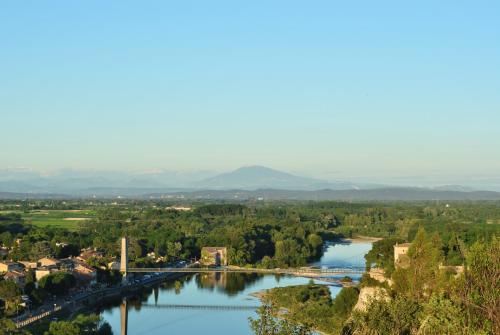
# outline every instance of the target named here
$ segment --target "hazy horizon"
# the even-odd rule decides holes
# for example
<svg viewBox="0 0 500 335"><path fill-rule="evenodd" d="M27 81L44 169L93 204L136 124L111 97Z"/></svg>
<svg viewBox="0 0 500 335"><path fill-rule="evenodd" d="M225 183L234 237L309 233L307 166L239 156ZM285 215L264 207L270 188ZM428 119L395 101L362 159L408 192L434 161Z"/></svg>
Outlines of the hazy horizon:
<svg viewBox="0 0 500 335"><path fill-rule="evenodd" d="M1 132L0 169L24 166L41 172L67 168L85 171L133 171L150 170L226 172L247 165L260 165L309 177L408 185L481 184L500 179L500 28L497 15L500 4L481 0L470 4L453 1L422 1L410 4L392 1L353 3L321 1L310 4L286 1L257 1L237 6L229 1L174 3L155 1L146 3L87 1L83 3L60 2L53 6L38 2L5 2L0 13L0 70L3 79L0 83Z"/></svg>
<svg viewBox="0 0 500 335"><path fill-rule="evenodd" d="M192 187L194 183L226 173L230 173L243 168L264 167L261 165L246 165L235 169L223 170L179 170L157 169L119 170L104 170L90 169L86 170L66 168L50 170L38 170L25 167L9 168L0 168L0 181L29 181L37 178L65 180L92 178L102 178L103 182L102 187L108 186L105 181L129 181L135 178L142 178L145 182L149 178L159 183L153 187ZM483 190L500 191L500 178L496 175L467 175L454 177L438 175L412 176L408 175L383 177L373 175L357 176L353 175L345 176L337 173L333 174L329 173L305 173L301 171L284 170L266 166L266 168L290 174L295 176L315 179L326 182L349 182L361 185L370 185L384 187L396 186L401 187L424 187L461 186L475 190ZM151 184L146 183L149 188Z"/></svg>

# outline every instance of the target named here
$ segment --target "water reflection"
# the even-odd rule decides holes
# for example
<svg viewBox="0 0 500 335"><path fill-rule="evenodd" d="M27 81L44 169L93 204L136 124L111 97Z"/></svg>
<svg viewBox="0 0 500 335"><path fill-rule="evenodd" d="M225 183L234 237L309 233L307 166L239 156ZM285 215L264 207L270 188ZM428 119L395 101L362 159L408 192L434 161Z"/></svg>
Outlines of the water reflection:
<svg viewBox="0 0 500 335"><path fill-rule="evenodd" d="M112 327L114 334L146 335L180 334L191 335L189 334L213 333L216 329L218 335L252 335L248 322L248 318L257 316L253 310L222 310L187 308L164 308L164 306L177 304L190 305L255 306L259 305L259 300L250 295L255 292L279 286L286 286L304 284L309 282L308 278L293 277L284 275L280 276L255 274L231 273L190 274L173 280L166 281L154 287L144 290L126 301L118 300L103 310L102 316ZM371 244L353 244L329 245L322 260L314 265L321 266L328 266L339 263L354 266L361 262L362 255L370 249ZM337 287L329 286L333 297L341 290Z"/></svg>
<svg viewBox="0 0 500 335"><path fill-rule="evenodd" d="M121 330L120 334L123 335L127 335L128 333L128 315L127 300L125 299L123 299L121 304L120 307L120 324Z"/></svg>
<svg viewBox="0 0 500 335"><path fill-rule="evenodd" d="M199 289L216 290L221 293L225 293L229 296L234 296L245 290L250 285L254 284L263 278L263 274L226 273L203 273L195 277L196 283Z"/></svg>
<svg viewBox="0 0 500 335"><path fill-rule="evenodd" d="M198 309L197 305L205 306L254 306L259 305L259 300L248 294L261 290L279 286L295 285L308 283L310 279L290 276L234 273L212 273L208 274L198 274L164 282L154 287L146 289L136 295L124 299L119 303L120 317L120 335L153 334L161 334L166 327L175 329L178 324L188 324L188 328L202 331L204 327L201 321L208 317L232 325L233 329L248 328L248 317L255 316L250 308L246 311L241 308L233 311L229 309L219 310L201 307ZM113 314L109 314L113 307L102 313L109 322ZM133 313L132 322L133 330L129 332L129 313ZM336 294L340 289L331 285L332 296ZM178 304L192 306L192 308L181 308L174 306ZM154 314L154 321L149 323L142 320L151 318ZM220 315L231 313L231 318L226 318ZM200 324L196 326L189 324L198 320ZM222 331L219 334L235 334ZM193 334L188 331L184 334ZM246 334L245 330L240 334Z"/></svg>

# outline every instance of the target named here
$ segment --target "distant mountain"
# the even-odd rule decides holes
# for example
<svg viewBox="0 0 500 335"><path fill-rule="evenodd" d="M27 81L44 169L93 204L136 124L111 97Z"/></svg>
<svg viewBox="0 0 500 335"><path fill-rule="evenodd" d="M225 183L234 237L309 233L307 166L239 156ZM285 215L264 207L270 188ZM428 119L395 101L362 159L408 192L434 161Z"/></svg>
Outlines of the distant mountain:
<svg viewBox="0 0 500 335"><path fill-rule="evenodd" d="M61 170L48 174L44 174L28 169L0 169L0 192L29 193L52 193L81 194L87 190L95 188L97 189L102 188L159 189L186 188L195 181L204 178L215 175L215 173L207 171L189 172L168 171L160 170L130 172L116 171L95 171Z"/></svg>
<svg viewBox="0 0 500 335"><path fill-rule="evenodd" d="M214 177L208 178L192 184L194 188L218 190L229 190L233 189L250 190L254 190L264 188L270 189L299 190L336 189L355 189L357 186L347 182L330 182L318 179L303 177L265 167L261 166L250 166L248 167L243 167L231 172L221 174Z"/></svg>
<svg viewBox="0 0 500 335"><path fill-rule="evenodd" d="M42 173L29 169L0 169L0 198L43 198L88 197L111 198L117 197L134 198L153 198L219 199L259 199L304 200L351 200L355 201L378 200L500 200L500 192L478 191L472 188L453 184L434 187L397 187L377 184L361 183L354 183L343 181L330 181L300 176L261 166L241 167L235 171L219 174L208 171L184 172L157 170L129 172L111 171L90 171L62 170L50 173ZM500 181L493 179L484 181L487 189L499 190Z"/></svg>

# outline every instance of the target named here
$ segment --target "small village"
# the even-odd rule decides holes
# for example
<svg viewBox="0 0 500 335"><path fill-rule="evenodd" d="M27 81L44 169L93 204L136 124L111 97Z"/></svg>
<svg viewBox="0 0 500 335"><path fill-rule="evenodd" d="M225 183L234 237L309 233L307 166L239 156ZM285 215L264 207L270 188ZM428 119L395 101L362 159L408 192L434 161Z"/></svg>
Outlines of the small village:
<svg viewBox="0 0 500 335"><path fill-rule="evenodd" d="M156 277L160 278L160 273L146 274L135 274L122 277L125 272L120 258L107 256L103 252L93 248L86 248L81 250L80 255L62 258L48 257L43 257L37 260L0 260L0 276L5 284L10 286L13 290L19 289L22 293L19 299L9 302L11 313L15 320L22 323L29 319L38 320L40 315L47 316L60 309L62 304L66 304L76 298L81 299L108 288L119 288L142 284L144 280L150 281ZM227 247L204 247L201 251L201 259L190 263L207 267L227 266ZM146 254L151 262L157 266L183 267L189 265L187 261L179 260L172 262L166 262L166 258L152 251ZM34 291L42 289L49 294L41 294L39 301L32 301L31 296L38 296ZM10 252L14 248L2 247L2 256L7 259ZM56 276L63 278L68 282L57 283ZM66 243L58 242L56 246L60 248L67 247ZM56 286L61 286L56 289L51 288L47 282L52 282ZM114 274L114 280L109 280L109 274ZM16 245L20 244L22 240L17 240ZM123 259L128 263L128 256ZM162 279L167 274L162 274Z"/></svg>

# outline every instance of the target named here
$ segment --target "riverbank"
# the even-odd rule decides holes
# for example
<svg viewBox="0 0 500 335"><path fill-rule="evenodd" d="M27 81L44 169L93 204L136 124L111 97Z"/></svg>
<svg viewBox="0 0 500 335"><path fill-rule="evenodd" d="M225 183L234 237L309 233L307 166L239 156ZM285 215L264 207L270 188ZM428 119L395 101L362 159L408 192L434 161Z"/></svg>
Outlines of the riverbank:
<svg viewBox="0 0 500 335"><path fill-rule="evenodd" d="M128 330L130 334L162 335L166 333L191 335L209 332L221 335L253 335L248 319L259 317L254 310L236 310L228 311L213 310L173 309L165 310L163 305L176 304L196 305L251 306L261 305L259 297L251 294L256 292L270 290L277 287L285 287L309 284L311 279L300 276L284 275L276 275L270 271L265 273L227 272L201 274L189 276L184 279L178 279L180 285L160 285L157 290L146 289L136 295L141 299L130 299L128 305ZM371 249L371 243L328 243L321 259L309 265L316 269L340 268L355 269L363 265L360 269L364 270L364 254ZM121 324L121 300L117 298L97 307L93 310L88 310L88 314L99 312L105 322L110 324L115 334L120 334ZM343 289L335 284L324 283L327 289L332 300ZM346 274L329 276L335 279L340 279ZM351 276L355 282L360 278L361 274ZM323 311L319 311L317 315L324 315ZM313 278L315 282L319 284L318 278Z"/></svg>
<svg viewBox="0 0 500 335"><path fill-rule="evenodd" d="M343 243L373 243L381 240L384 239L380 237L360 236L355 236L357 237L347 238L340 238L329 241L329 242L334 243L338 242Z"/></svg>
<svg viewBox="0 0 500 335"><path fill-rule="evenodd" d="M46 310L42 309L40 312L28 316L20 317L14 320L16 328L23 328L31 325L36 322L43 320L49 317L65 313L71 310L71 315L83 310L91 308L110 300L136 293L142 289L147 288L167 280L175 279L185 275L184 273L166 273L148 278L143 278L138 282L131 282L113 287L105 288L83 293L76 296L71 299L58 304L54 304L53 308Z"/></svg>

